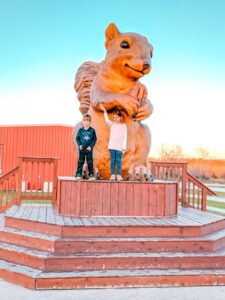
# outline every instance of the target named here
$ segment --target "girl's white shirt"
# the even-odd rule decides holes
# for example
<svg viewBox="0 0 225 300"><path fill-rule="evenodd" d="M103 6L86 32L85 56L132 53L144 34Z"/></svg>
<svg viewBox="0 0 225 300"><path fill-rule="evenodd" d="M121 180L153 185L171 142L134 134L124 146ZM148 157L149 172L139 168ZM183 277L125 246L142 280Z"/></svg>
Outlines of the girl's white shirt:
<svg viewBox="0 0 225 300"><path fill-rule="evenodd" d="M107 111L104 112L104 117L106 122L110 127L110 136L109 140L108 149L122 151L123 153L126 149L127 145L127 128L126 124L122 123L118 123L111 121L108 117Z"/></svg>

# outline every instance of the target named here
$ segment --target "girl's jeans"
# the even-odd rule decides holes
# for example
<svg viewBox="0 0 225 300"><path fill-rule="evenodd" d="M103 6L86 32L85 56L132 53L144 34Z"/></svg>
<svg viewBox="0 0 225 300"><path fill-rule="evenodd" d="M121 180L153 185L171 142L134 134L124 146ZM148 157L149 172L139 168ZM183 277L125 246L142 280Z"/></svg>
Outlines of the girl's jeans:
<svg viewBox="0 0 225 300"><path fill-rule="evenodd" d="M110 160L111 158L110 167L111 173L112 175L115 174L115 166L117 166L117 175L121 175L122 159L122 151L114 150L110 149L109 152L110 150Z"/></svg>

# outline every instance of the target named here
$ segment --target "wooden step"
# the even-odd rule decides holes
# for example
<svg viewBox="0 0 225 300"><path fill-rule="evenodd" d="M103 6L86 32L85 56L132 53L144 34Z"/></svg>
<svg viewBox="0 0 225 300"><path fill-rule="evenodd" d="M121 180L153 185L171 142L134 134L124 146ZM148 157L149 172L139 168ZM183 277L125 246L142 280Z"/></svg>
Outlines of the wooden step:
<svg viewBox="0 0 225 300"><path fill-rule="evenodd" d="M194 269L221 269L225 268L225 249L214 252L206 253L157 253L154 252L150 253L121 253L107 254L109 253L101 254L78 254L56 255L43 251L37 251L26 248L8 244L6 243L0 243L0 258L3 260L20 264L49 272L50 271L61 271L84 270L88 270L133 269Z"/></svg>
<svg viewBox="0 0 225 300"><path fill-rule="evenodd" d="M20 285L30 289L66 289L89 288L129 287L158 287L181 286L218 286L225 285L225 269L217 270L211 269L207 270L203 269L191 270L178 270L174 269L168 270L125 270L112 270L90 271L57 272L43 272L34 268L26 267L8 262L4 261L0 261L0 278L12 283Z"/></svg>
<svg viewBox="0 0 225 300"><path fill-rule="evenodd" d="M151 225L147 224L148 220L132 218L132 220L128 218L118 218L118 222L114 217L111 221L110 217L106 218L101 218L101 223L98 223L97 218L86 218L82 224L80 220L77 220L77 224L69 225L64 225L52 224L7 216L5 218L5 225L6 227L18 229L35 232L44 233L52 235L68 237L141 237L194 237L206 235L225 228L225 219L214 221L207 224L189 225L163 225L165 226L160 225L156 222Z"/></svg>
<svg viewBox="0 0 225 300"><path fill-rule="evenodd" d="M42 250L54 253L62 254L83 253L121 253L132 252L136 253L141 252L145 253L152 252L208 252L218 250L225 247L225 230L217 232L201 237L193 237L163 238L159 237L147 238L141 238L137 237L129 238L73 238L63 237L33 232L10 228L0 228L0 242L12 244L38 250Z"/></svg>
<svg viewBox="0 0 225 300"><path fill-rule="evenodd" d="M27 247L32 249L41 250L52 252L55 252L55 242L57 239L57 237L52 235L45 234L28 231L26 231L18 229L3 227L4 228L0 228L0 242L7 243L15 245Z"/></svg>
<svg viewBox="0 0 225 300"><path fill-rule="evenodd" d="M147 237L143 238L136 237L130 238L62 238L55 241L55 252L63 254L72 253L126 253L132 252L136 253L141 252L145 253L152 252L208 252L218 250L225 247L225 230L213 233L202 237L192 238L181 237L175 238L171 237L171 238L156 237L150 238Z"/></svg>

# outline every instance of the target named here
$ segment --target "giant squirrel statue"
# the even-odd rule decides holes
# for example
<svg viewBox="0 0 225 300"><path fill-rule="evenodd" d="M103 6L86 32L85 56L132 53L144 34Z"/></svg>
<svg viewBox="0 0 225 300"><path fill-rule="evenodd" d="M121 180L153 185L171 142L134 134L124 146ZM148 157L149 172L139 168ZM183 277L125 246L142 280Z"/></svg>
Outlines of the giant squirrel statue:
<svg viewBox="0 0 225 300"><path fill-rule="evenodd" d="M122 176L128 179L143 179L150 180L151 174L147 167L147 162L151 144L151 134L148 126L140 123L152 114L153 107L150 101L147 97L148 93L147 88L143 84L139 82L139 79L151 71L151 61L153 53L153 47L148 41L146 37L136 33L121 33L113 22L107 28L105 32L105 46L107 50L106 56L104 61L100 63L91 62L89 61L82 64L79 68L76 74L74 87L77 93L78 100L80 101L80 110L82 114L89 113L92 119L91 126L96 130L97 138L97 142L94 148L94 164L96 171L104 179L109 179L110 175L110 158L108 149L109 131L110 130L104 119L103 113L98 106L102 103L108 112L109 118L111 118L114 109L120 109L128 130L128 136L127 149L123 156L122 165ZM80 122L76 127L77 131L80 127Z"/></svg>

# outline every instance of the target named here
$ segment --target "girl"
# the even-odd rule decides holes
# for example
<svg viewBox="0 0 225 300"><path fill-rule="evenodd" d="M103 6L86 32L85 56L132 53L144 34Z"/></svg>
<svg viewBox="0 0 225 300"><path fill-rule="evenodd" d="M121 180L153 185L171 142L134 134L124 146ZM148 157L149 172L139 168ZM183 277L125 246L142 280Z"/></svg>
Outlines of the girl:
<svg viewBox="0 0 225 300"><path fill-rule="evenodd" d="M108 148L110 152L110 165L111 175L110 180L115 180L115 167L117 167L117 179L118 181L122 181L123 179L121 175L122 163L122 158L123 152L125 152L127 144L127 126L123 123L122 122L122 116L120 111L115 111L113 114L113 121L109 120L107 112L103 104L100 104L100 108L104 113L104 117L106 122L110 127L110 137L109 141Z"/></svg>

